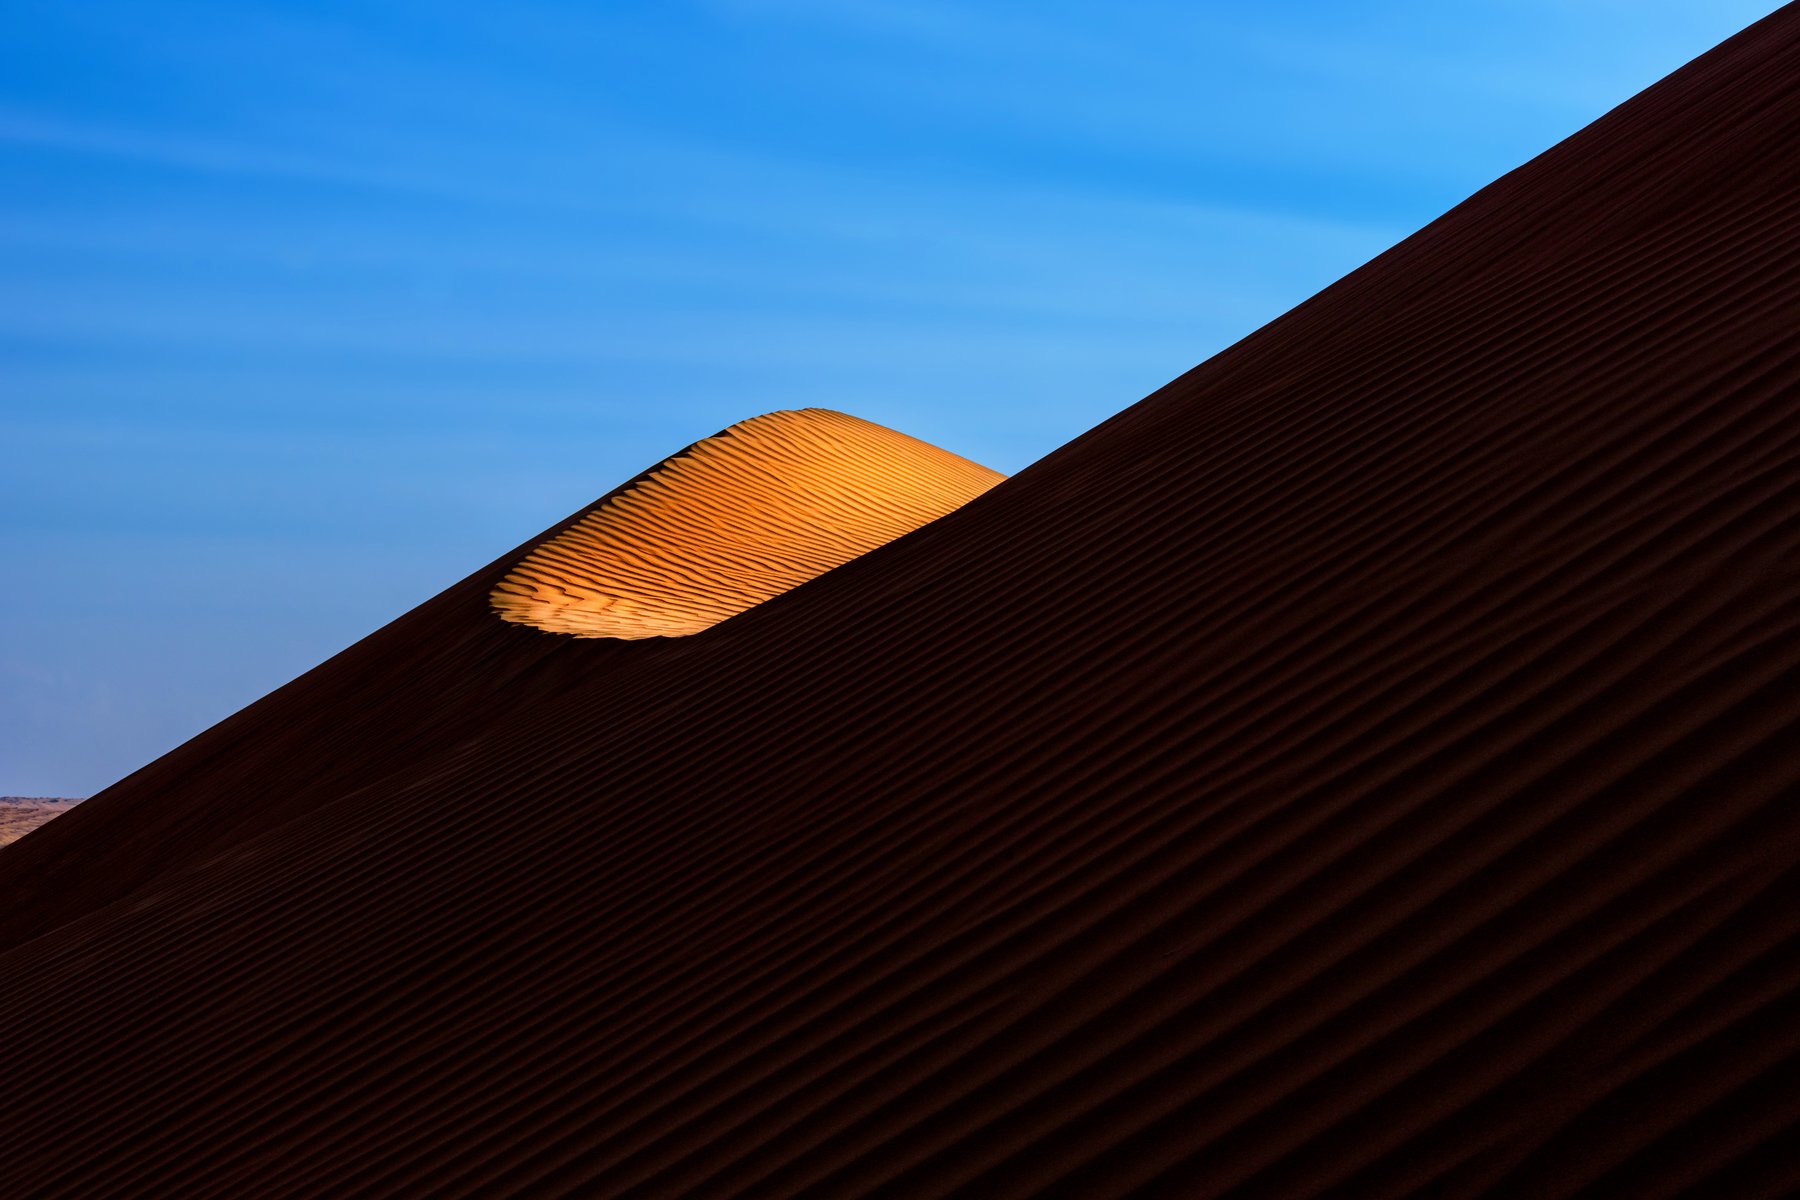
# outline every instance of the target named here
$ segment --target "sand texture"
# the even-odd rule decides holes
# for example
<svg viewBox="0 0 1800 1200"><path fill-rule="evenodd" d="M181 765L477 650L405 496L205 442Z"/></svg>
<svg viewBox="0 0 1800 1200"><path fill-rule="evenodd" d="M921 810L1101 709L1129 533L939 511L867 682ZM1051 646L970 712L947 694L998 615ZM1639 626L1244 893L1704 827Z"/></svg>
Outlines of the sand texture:
<svg viewBox="0 0 1800 1200"><path fill-rule="evenodd" d="M507 621L574 636L631 639L695 634L943 516L1001 481L1004 476L932 445L846 414L821 409L776 412L740 422L672 457L532 552L495 587L491 603Z"/></svg>
<svg viewBox="0 0 1800 1200"><path fill-rule="evenodd" d="M690 638L558 638L495 617L489 596L523 559L606 505L587 509L0 853L0 1005L46 1018L0 1046L0 1197L1129 1197L1780 1197L1800 1190L1800 147L1800 9L1787 8L1635 98L1276 321L955 511Z"/></svg>

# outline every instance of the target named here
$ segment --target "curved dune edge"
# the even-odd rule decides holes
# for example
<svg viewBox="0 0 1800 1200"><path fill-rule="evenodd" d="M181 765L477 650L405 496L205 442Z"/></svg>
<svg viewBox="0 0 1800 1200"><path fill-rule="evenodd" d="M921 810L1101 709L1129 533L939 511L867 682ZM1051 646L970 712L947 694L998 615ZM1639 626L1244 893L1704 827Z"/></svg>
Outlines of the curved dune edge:
<svg viewBox="0 0 1800 1200"><path fill-rule="evenodd" d="M537 546L493 589L493 609L507 621L577 637L634 639L695 634L943 516L999 483L1006 476L927 443L848 414L822 409L773 412L738 423L667 460L559 535Z"/></svg>

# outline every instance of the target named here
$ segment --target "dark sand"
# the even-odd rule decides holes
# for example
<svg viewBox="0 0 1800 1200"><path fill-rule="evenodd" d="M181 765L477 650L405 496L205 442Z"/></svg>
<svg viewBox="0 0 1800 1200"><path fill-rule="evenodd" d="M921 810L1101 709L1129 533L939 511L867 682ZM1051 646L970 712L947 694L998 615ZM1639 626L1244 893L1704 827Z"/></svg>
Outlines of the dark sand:
<svg viewBox="0 0 1800 1200"><path fill-rule="evenodd" d="M1266 328L945 518L694 637L627 642L553 637L494 618L487 593L537 539L0 854L0 992L9 1013L55 1014L0 1046L0 1196L604 1196L1782 1196L1800 1176L1800 106L1800 9L1787 9L1681 71Z"/></svg>

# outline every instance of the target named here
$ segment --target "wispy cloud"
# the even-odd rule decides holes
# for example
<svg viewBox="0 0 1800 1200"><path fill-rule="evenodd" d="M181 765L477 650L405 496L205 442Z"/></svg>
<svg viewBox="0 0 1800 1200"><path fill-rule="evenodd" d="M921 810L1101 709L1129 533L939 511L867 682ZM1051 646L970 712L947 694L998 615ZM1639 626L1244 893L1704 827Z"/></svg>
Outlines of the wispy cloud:
<svg viewBox="0 0 1800 1200"><path fill-rule="evenodd" d="M295 154L199 139L142 133L0 110L0 142L83 155L106 157L217 174L354 183L363 186L418 189L421 182L390 173L365 170Z"/></svg>

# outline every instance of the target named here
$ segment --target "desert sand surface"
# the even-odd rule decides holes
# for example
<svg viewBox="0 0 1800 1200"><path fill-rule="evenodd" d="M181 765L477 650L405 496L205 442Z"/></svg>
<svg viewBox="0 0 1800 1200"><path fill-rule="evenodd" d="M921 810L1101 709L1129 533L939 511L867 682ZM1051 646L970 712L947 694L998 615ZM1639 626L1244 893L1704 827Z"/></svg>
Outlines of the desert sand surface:
<svg viewBox="0 0 1800 1200"><path fill-rule="evenodd" d="M72 808L81 801L67 798L0 796L0 845L7 845Z"/></svg>
<svg viewBox="0 0 1800 1200"><path fill-rule="evenodd" d="M1005 476L919 440L846 414L818 408L767 414L738 423L670 458L533 551L496 586L491 601L502 618L551 632L620 639L692 635L947 514L1001 481Z"/></svg>
<svg viewBox="0 0 1800 1200"><path fill-rule="evenodd" d="M951 513L691 637L560 637L498 618L489 595L531 552L604 508L605 498L0 853L0 1004L48 1018L0 1046L0 1196L16 1197L1413 1197L1779 1197L1800 1190L1800 143L1800 9L1788 7L1677 72L1251 336Z"/></svg>

